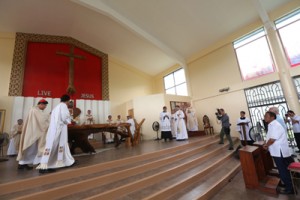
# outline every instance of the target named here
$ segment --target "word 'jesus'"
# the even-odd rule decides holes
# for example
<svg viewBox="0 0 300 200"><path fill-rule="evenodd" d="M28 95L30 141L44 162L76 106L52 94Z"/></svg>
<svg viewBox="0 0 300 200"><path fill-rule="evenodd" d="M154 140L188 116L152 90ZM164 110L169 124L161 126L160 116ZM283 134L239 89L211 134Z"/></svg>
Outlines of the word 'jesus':
<svg viewBox="0 0 300 200"><path fill-rule="evenodd" d="M81 98L87 98L91 99L94 98L94 94L92 94L82 93L81 96Z"/></svg>

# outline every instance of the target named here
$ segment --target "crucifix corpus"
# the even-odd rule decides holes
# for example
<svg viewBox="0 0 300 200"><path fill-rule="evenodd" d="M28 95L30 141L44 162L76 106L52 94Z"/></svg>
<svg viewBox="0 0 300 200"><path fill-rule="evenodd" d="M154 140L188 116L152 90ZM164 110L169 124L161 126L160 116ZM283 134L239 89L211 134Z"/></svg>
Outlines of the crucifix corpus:
<svg viewBox="0 0 300 200"><path fill-rule="evenodd" d="M71 51L70 53L60 52L56 52L56 54L65 56L70 57L69 66L69 84L67 89L67 93L73 95L76 91L74 84L74 58L83 59L85 59L85 57L80 55L75 55L74 52L74 45L71 45Z"/></svg>

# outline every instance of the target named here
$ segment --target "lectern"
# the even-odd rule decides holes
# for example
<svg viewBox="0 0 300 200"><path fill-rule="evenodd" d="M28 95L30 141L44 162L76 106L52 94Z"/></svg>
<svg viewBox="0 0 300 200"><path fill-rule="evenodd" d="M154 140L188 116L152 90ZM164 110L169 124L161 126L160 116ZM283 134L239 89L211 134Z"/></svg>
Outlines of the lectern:
<svg viewBox="0 0 300 200"><path fill-rule="evenodd" d="M240 155L240 159L243 172L243 175L246 187L251 189L258 188L259 186L259 181L262 181L265 177L266 176L264 167L259 148L258 147L250 146L245 146L239 150Z"/></svg>

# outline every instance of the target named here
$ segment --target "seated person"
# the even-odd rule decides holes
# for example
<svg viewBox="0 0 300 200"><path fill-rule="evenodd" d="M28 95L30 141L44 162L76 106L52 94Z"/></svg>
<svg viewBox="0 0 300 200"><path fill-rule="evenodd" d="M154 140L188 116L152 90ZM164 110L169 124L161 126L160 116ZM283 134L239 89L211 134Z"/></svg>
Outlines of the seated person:
<svg viewBox="0 0 300 200"><path fill-rule="evenodd" d="M112 133L108 132L104 132L105 138L105 143L113 143L114 142L113 135ZM111 124L113 124L114 123L112 117L112 115L108 115L108 120L107 118L106 123Z"/></svg>

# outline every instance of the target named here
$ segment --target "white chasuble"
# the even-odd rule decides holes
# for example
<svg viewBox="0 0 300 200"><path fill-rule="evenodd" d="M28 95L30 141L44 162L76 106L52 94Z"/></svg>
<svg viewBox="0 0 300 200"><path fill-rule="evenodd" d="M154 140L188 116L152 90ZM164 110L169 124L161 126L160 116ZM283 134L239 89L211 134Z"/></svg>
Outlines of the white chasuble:
<svg viewBox="0 0 300 200"><path fill-rule="evenodd" d="M190 131L198 131L198 122L195 111L194 110L192 107L188 107L190 108L187 108L186 112L187 120L187 129Z"/></svg>
<svg viewBox="0 0 300 200"><path fill-rule="evenodd" d="M71 166L75 161L70 152L68 141L68 129L67 125L71 123L71 117L68 109L66 103L59 103L53 110L51 114L50 126L47 133L46 144L40 165L36 168L39 169L58 168L60 167Z"/></svg>
<svg viewBox="0 0 300 200"><path fill-rule="evenodd" d="M37 106L33 106L30 110L28 115L23 125L20 141L19 151L18 155L17 160L21 164L38 164L32 161L38 159L35 157L39 157L41 158L43 150L45 146L45 141L47 129L49 125L49 115L47 114L42 110L40 110Z"/></svg>
<svg viewBox="0 0 300 200"><path fill-rule="evenodd" d="M183 111L179 110L177 112L176 110L175 117L175 126L176 136L176 140L183 140L188 139L188 135L186 127L184 118L185 116Z"/></svg>

